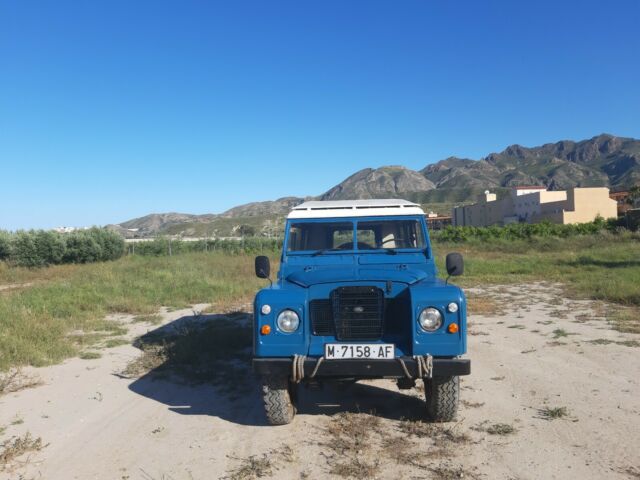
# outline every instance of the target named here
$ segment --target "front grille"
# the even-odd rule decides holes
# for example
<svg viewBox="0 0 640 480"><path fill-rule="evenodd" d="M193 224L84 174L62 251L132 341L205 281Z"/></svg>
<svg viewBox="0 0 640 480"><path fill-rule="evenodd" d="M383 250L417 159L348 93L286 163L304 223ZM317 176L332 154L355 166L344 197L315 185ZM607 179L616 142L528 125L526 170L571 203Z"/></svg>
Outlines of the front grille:
<svg viewBox="0 0 640 480"><path fill-rule="evenodd" d="M333 317L335 328L335 335L338 340L374 340L382 338L384 321L384 294L382 290L376 287L359 286L355 287L341 287L331 291L331 300Z"/></svg>
<svg viewBox="0 0 640 480"><path fill-rule="evenodd" d="M333 315L331 301L330 299L318 299L310 301L310 317L313 335L324 335L328 336L334 334Z"/></svg>

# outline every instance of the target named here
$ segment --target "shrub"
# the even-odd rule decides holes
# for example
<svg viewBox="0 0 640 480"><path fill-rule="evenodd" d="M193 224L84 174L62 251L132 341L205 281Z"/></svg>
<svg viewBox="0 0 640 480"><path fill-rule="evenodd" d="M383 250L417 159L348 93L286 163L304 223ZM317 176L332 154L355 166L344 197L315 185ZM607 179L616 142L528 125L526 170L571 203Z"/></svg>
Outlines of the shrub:
<svg viewBox="0 0 640 480"><path fill-rule="evenodd" d="M17 265L29 267L40 266L45 264L39 256L34 239L34 232L18 231L13 237L11 241L11 255L10 260Z"/></svg>
<svg viewBox="0 0 640 480"><path fill-rule="evenodd" d="M31 232L35 248L36 255L38 259L38 265L43 265L58 264L62 262L65 252L66 245L64 240L61 235L50 231L38 230L40 231Z"/></svg>
<svg viewBox="0 0 640 480"><path fill-rule="evenodd" d="M79 231L68 234L66 241L66 249L64 257L65 263L85 263L94 262L100 260L102 256L102 247L91 234L85 231Z"/></svg>
<svg viewBox="0 0 640 480"><path fill-rule="evenodd" d="M100 260L105 261L115 260L119 258L124 254L125 248L125 243L123 238L117 233L109 230L94 227L86 232L101 246L101 253Z"/></svg>
<svg viewBox="0 0 640 480"><path fill-rule="evenodd" d="M105 261L118 259L125 253L124 239L114 232L95 227L88 230L79 231L65 234L42 230L19 231L14 233L0 231L0 259L18 266L31 267L38 267L63 263L86 263L96 261Z"/></svg>
<svg viewBox="0 0 640 480"><path fill-rule="evenodd" d="M613 219L608 220L598 217L593 222L567 225L553 223L546 221L537 224L515 223L502 226L475 227L471 226L449 226L440 231L432 232L432 238L437 241L446 242L491 241L500 240L524 240L542 237L551 237L564 238L581 235L590 235L608 231L615 233L619 232L621 226L617 220Z"/></svg>
<svg viewBox="0 0 640 480"><path fill-rule="evenodd" d="M0 230L0 260L6 260L10 257L11 251L11 236L8 232Z"/></svg>

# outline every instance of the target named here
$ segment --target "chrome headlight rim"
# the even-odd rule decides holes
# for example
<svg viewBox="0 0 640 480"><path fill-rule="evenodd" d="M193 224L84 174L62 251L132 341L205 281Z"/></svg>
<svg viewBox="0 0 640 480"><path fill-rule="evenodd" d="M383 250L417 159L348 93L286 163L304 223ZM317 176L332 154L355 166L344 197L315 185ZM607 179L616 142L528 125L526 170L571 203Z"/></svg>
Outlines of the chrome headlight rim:
<svg viewBox="0 0 640 480"><path fill-rule="evenodd" d="M421 329L425 332L434 332L441 328L444 322L442 321L444 320L443 315L438 308L430 306L423 308L418 317L418 323Z"/></svg>
<svg viewBox="0 0 640 480"><path fill-rule="evenodd" d="M283 309L278 315L276 321L276 325L279 331L286 334L290 334L296 332L300 325L300 318L297 312L291 309Z"/></svg>

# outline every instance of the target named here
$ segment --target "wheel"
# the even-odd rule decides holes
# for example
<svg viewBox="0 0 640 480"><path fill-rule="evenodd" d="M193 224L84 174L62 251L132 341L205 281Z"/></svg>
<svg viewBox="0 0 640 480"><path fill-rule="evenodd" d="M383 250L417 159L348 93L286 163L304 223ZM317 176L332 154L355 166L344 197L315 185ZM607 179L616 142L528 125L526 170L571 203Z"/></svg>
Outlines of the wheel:
<svg viewBox="0 0 640 480"><path fill-rule="evenodd" d="M263 402L268 423L272 425L283 425L291 423L295 415L296 411L288 378L284 377L279 378L263 378L262 383Z"/></svg>
<svg viewBox="0 0 640 480"><path fill-rule="evenodd" d="M451 377L436 377L424 380L425 388L426 411L429 419L436 422L448 422L454 420L457 414L459 399L459 376Z"/></svg>

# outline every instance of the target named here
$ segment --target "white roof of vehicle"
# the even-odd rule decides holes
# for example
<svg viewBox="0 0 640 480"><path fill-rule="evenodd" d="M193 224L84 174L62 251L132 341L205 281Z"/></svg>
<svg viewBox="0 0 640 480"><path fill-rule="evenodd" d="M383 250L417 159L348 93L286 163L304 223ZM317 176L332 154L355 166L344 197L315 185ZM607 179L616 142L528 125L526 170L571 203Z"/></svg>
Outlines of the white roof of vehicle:
<svg viewBox="0 0 640 480"><path fill-rule="evenodd" d="M370 200L349 200L327 201L311 201L305 202L293 208L287 217L291 219L320 218L349 217L380 216L417 215L424 215L424 212L419 205L405 200L397 199L372 199Z"/></svg>

